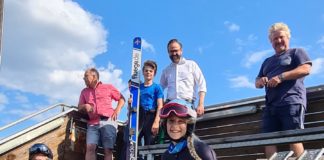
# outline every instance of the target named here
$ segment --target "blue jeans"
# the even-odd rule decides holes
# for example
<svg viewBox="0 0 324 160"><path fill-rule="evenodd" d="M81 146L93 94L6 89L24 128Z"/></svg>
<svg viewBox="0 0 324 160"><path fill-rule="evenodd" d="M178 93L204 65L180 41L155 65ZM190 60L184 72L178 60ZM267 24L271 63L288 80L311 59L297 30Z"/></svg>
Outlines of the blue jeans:
<svg viewBox="0 0 324 160"><path fill-rule="evenodd" d="M100 124L96 125L88 125L87 132L87 140L86 138L87 144L94 144L98 145L100 139L101 141L101 143L105 149L113 149L116 141L117 133L117 128L116 130L117 123L116 121L112 121L110 119L106 120L100 120Z"/></svg>

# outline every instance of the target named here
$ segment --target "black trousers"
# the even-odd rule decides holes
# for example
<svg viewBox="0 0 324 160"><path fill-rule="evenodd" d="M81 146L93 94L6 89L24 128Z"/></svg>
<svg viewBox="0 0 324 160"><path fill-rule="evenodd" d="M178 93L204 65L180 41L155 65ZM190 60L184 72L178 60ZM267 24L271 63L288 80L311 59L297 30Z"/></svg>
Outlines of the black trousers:
<svg viewBox="0 0 324 160"><path fill-rule="evenodd" d="M151 131L152 127L153 124L155 119L156 113L156 111L146 111L141 107L140 106L139 119L139 134L138 138L139 142L139 145L143 145L141 143L141 139L144 138L144 145L151 145L155 144L155 140L156 136L153 135Z"/></svg>

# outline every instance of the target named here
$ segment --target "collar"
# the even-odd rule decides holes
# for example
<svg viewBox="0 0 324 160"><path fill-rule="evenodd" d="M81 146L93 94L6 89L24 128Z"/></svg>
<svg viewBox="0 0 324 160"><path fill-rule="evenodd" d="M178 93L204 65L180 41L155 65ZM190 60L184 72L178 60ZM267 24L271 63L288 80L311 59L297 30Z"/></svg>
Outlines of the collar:
<svg viewBox="0 0 324 160"><path fill-rule="evenodd" d="M183 57L181 57L179 63L174 63L172 62L173 65L181 65L185 63L186 59Z"/></svg>
<svg viewBox="0 0 324 160"><path fill-rule="evenodd" d="M92 89L96 89L98 86L102 84L101 80L100 82L99 80L94 88L88 87L88 88Z"/></svg>
<svg viewBox="0 0 324 160"><path fill-rule="evenodd" d="M276 52L275 56L278 57L279 57L287 52L289 49L286 50L278 54Z"/></svg>
<svg viewBox="0 0 324 160"><path fill-rule="evenodd" d="M181 141L175 144L174 144L171 142L168 148L168 152L171 154L175 154L180 152L181 151L186 147L187 147L187 141L186 139L182 139Z"/></svg>
<svg viewBox="0 0 324 160"><path fill-rule="evenodd" d="M100 81L98 81L95 87L95 89L100 85L103 83Z"/></svg>

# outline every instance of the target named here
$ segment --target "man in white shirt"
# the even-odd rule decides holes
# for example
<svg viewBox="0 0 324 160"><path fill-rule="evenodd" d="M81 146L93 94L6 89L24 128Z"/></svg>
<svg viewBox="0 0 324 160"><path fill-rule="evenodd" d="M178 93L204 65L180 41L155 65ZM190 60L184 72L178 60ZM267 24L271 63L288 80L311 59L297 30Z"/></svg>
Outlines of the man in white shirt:
<svg viewBox="0 0 324 160"><path fill-rule="evenodd" d="M192 60L188 60L182 57L182 44L176 39L171 39L168 43L167 47L169 56L172 62L171 64L164 69L161 76L160 83L163 89L167 89L167 101L175 99L183 99L193 104L196 99L196 94L198 90L199 97L198 104L196 110L198 116L202 116L204 113L204 102L206 91L207 91L205 79L197 63Z"/></svg>

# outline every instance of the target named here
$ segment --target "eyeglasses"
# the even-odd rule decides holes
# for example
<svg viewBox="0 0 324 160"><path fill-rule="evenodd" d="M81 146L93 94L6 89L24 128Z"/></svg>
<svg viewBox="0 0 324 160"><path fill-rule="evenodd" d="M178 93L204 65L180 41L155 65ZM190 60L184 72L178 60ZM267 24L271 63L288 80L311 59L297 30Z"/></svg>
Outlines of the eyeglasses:
<svg viewBox="0 0 324 160"><path fill-rule="evenodd" d="M172 112L177 116L180 117L188 117L186 116L196 117L196 112L190 109L185 105L181 105L183 104L169 102L162 108L160 112L160 116L161 118L165 118L169 117Z"/></svg>
<svg viewBox="0 0 324 160"><path fill-rule="evenodd" d="M40 153L45 155L49 158L52 159L53 157L52 153L48 147L44 144L36 143L38 144L34 144L30 149L29 147L29 156L31 157L32 155Z"/></svg>

